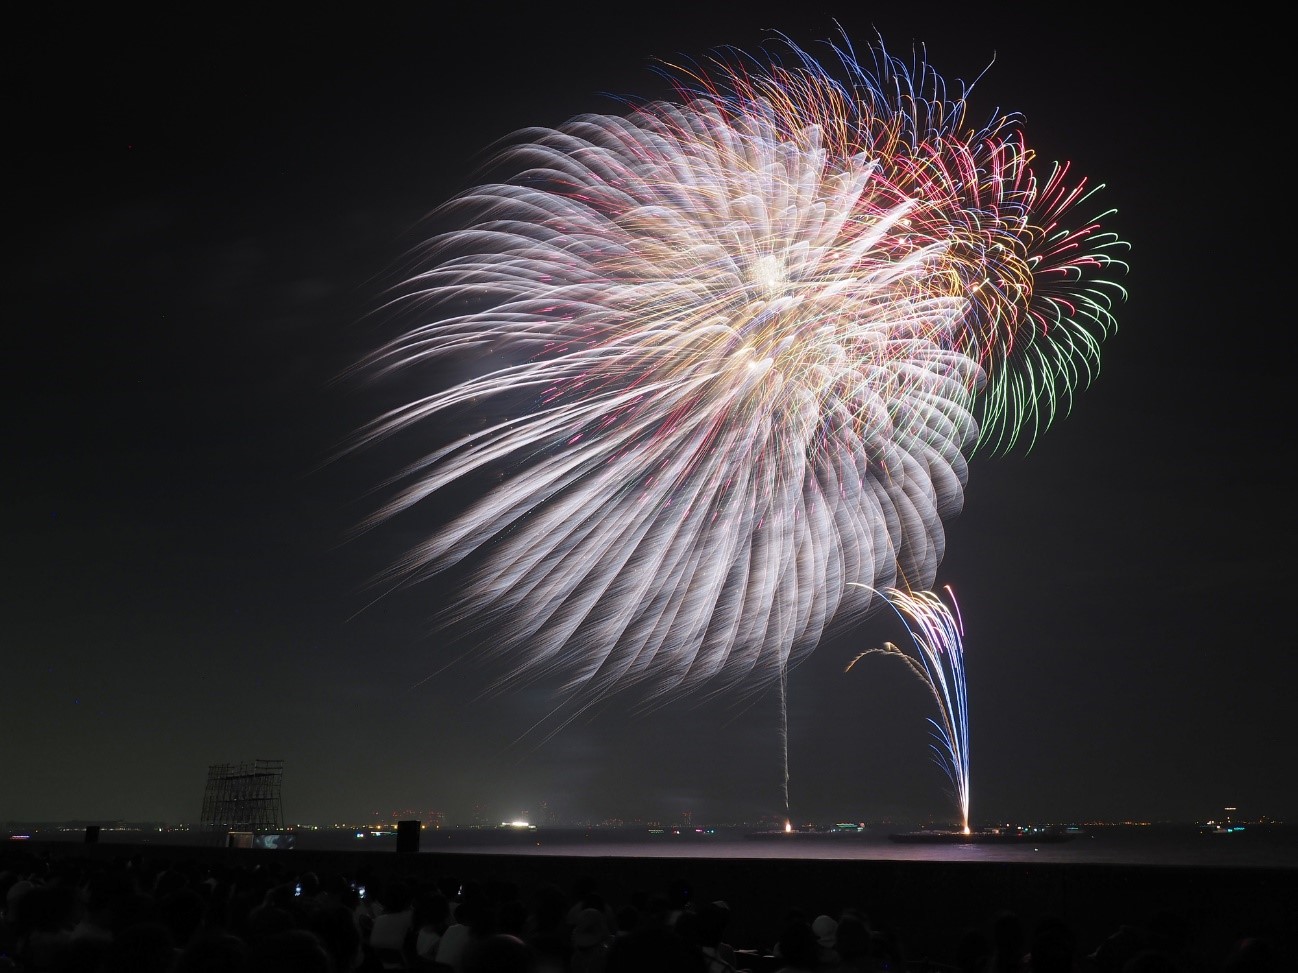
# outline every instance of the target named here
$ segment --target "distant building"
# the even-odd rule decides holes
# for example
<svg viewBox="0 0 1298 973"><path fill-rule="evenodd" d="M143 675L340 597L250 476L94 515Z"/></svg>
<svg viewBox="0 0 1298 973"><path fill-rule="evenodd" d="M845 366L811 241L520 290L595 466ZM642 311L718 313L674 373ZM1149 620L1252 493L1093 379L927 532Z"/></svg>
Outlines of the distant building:
<svg viewBox="0 0 1298 973"><path fill-rule="evenodd" d="M287 844L282 806L281 788L284 760L257 759L251 762L214 764L209 766L199 829L212 844L246 847L254 846L283 847Z"/></svg>

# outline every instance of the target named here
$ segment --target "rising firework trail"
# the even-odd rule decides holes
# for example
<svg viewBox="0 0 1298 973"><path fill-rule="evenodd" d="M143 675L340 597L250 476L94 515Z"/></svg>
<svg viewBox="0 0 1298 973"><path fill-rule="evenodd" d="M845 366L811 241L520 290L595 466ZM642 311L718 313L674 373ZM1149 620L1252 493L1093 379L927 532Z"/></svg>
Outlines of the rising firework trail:
<svg viewBox="0 0 1298 973"><path fill-rule="evenodd" d="M913 651L901 648L892 642L862 652L847 665L849 671L863 658L877 654L900 658L929 689L937 705L939 718L930 720L935 741L931 746L935 762L948 776L960 812L963 832L969 835L970 775L967 693L964 664L963 624L954 594L949 586L945 588L950 606L932 591L916 592L888 589L880 592L906 626Z"/></svg>
<svg viewBox="0 0 1298 973"><path fill-rule="evenodd" d="M1098 372L1100 343L1114 330L1122 242L1100 228L1092 187L1058 163L1039 176L1018 115L996 111L982 125L969 120L967 86L955 94L923 59L899 60L877 45L859 58L847 40L826 44L823 61L782 37L759 57L724 49L702 64L660 66L674 93L664 100L619 103L620 114L582 114L555 128L528 129L505 141L492 180L453 198L435 215L453 228L429 240L387 305L401 332L360 366L373 375L408 372L418 394L362 430L356 446L401 433L428 437L420 458L387 485L393 492L362 529L419 507L452 513L378 581L389 588L452 572L462 584L442 623L492 626L477 652L510 659L506 684L558 674L572 715L620 690L638 688L650 704L691 692L732 694L779 686L831 626L860 621L882 587L931 588L946 547L943 521L961 511L970 455L1030 445Z"/></svg>

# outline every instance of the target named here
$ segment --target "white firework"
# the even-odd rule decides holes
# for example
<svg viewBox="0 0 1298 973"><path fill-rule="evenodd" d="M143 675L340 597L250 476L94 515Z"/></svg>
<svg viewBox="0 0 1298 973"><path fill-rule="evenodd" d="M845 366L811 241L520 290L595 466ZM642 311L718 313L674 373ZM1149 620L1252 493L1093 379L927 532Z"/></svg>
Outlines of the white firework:
<svg viewBox="0 0 1298 973"><path fill-rule="evenodd" d="M657 695L760 688L780 679L820 641L828 626L868 611L875 588L930 588L945 550L943 521L961 509L979 391L1015 349L1019 325L1037 319L1032 302L1040 234L1028 218L1037 190L1011 117L984 131L964 131L963 101L941 103L934 74L920 68L935 95L926 101L892 60L876 79L853 62L850 86L800 52L796 66L754 73L717 67L721 81L680 87L680 99L522 133L499 160L510 175L453 199L444 213L460 227L430 242L424 264L392 306L420 318L364 364L382 372L442 361L474 369L377 420L361 437L367 443L403 430L442 429L487 402L508 413L425 455L370 523L383 521L464 484L477 498L408 554L386 580L411 582L460 566L470 574L450 614L495 628L487 649L512 659L511 679L559 673L589 701L634 685Z"/></svg>

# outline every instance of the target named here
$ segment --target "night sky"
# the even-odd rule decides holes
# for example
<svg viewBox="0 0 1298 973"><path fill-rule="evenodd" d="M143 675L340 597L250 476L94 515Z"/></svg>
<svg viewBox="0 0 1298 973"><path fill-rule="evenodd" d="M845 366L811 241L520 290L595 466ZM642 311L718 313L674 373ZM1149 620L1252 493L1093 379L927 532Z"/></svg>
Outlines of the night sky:
<svg viewBox="0 0 1298 973"><path fill-rule="evenodd" d="M447 14L434 3L286 17L234 6L86 20L61 7L6 33L6 205L3 615L0 619L0 820L198 820L208 764L281 757L286 818L316 824L442 810L453 823L537 816L543 801L562 819L752 820L784 812L777 696L682 701L642 714L627 699L547 740L529 730L553 705L546 684L481 698L496 669L461 662L428 625L447 594L436 582L378 599L367 583L417 539L418 518L350 539L348 530L373 508L393 457L381 450L328 461L357 426L420 389L344 378L349 366L395 331L376 310L433 207L471 184L488 144L525 125L557 125L579 112L620 112L615 96L667 95L652 59L699 56L724 43L755 51L773 28L810 47L842 27L862 47L878 33L896 54L920 44L947 82L975 79L972 118L1019 110L1043 164L1069 158L1119 212L1105 223L1131 244L1128 292L1098 380L1030 453L976 458L937 581L955 588L966 626L974 820L1198 820L1234 804L1245 815L1298 819L1292 632L1291 324L1286 83L1275 86L1275 25L1130 14L1133 4L1090 4L1047 15L1043 4L653 4L623 15L481 3ZM789 679L790 800L797 820L929 820L953 816L943 777L928 757L928 696L898 664L842 669L857 651L903 634L883 615L826 641Z"/></svg>

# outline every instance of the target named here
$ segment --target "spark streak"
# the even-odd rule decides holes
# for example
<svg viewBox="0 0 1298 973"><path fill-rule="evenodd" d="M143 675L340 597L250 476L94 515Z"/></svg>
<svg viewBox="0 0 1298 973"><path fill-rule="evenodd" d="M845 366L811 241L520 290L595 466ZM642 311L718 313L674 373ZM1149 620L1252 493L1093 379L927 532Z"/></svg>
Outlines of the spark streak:
<svg viewBox="0 0 1298 973"><path fill-rule="evenodd" d="M928 591L918 593L889 588L881 593L906 626L915 652L909 652L890 642L859 654L846 666L849 671L863 658L877 654L900 658L927 685L937 704L939 719L930 718L935 742L931 747L935 761L945 772L953 788L965 834L969 833L970 775L967 693L964 665L963 628L954 594L948 585L945 590L951 603L950 607L935 593Z"/></svg>

